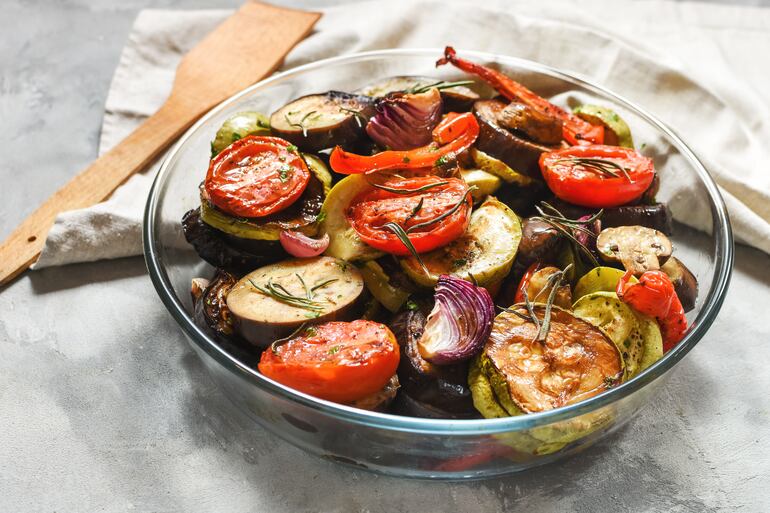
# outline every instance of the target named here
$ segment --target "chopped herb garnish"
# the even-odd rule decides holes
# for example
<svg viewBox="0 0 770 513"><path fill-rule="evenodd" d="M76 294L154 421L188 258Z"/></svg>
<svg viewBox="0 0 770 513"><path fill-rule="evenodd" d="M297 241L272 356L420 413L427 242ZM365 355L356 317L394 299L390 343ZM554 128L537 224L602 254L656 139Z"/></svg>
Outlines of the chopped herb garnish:
<svg viewBox="0 0 770 513"><path fill-rule="evenodd" d="M402 158L402 162L405 163L409 163L411 159L409 157L405 156Z"/></svg>
<svg viewBox="0 0 770 513"><path fill-rule="evenodd" d="M237 141L243 137L241 134L234 132L233 132L231 136L231 143L233 143Z"/></svg>
<svg viewBox="0 0 770 513"><path fill-rule="evenodd" d="M407 310L411 311L415 311L419 309L419 305L414 301L413 300L409 300L406 302L406 306Z"/></svg>
<svg viewBox="0 0 770 513"><path fill-rule="evenodd" d="M291 171L291 167L289 165L285 165L280 168L279 173L279 177L281 182L285 183L288 179L289 173Z"/></svg>
<svg viewBox="0 0 770 513"><path fill-rule="evenodd" d="M467 259L463 258L459 258L461 259L455 259L453 262L453 267L459 267L463 266L467 264Z"/></svg>
<svg viewBox="0 0 770 513"><path fill-rule="evenodd" d="M437 159L436 160L434 163L434 166L440 166L445 164L449 161L449 157L448 159L447 155L443 155Z"/></svg>
<svg viewBox="0 0 770 513"><path fill-rule="evenodd" d="M293 145L288 145L286 148L286 150L292 153L296 153L298 149L297 146L292 144Z"/></svg>
<svg viewBox="0 0 770 513"><path fill-rule="evenodd" d="M330 355L332 355L336 353L340 350L341 346L340 345L336 345L329 348L328 353Z"/></svg>

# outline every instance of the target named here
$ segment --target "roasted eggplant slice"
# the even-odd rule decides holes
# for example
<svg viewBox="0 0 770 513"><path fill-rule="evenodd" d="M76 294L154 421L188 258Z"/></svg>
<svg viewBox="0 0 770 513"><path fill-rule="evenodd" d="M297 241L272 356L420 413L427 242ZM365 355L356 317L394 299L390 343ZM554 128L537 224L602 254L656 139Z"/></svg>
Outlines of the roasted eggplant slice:
<svg viewBox="0 0 770 513"><path fill-rule="evenodd" d="M476 145L479 150L500 160L519 173L537 179L542 179L539 166L539 158L542 153L552 151L556 147L543 145L526 140L514 134L499 124L499 116L507 104L497 100L481 100L474 103L473 112L479 121L480 132Z"/></svg>
<svg viewBox="0 0 770 513"><path fill-rule="evenodd" d="M519 246L516 259L522 266L527 267L536 262L555 262L557 258L561 239L559 234L552 226L545 222L536 219L526 218L522 223L522 236Z"/></svg>
<svg viewBox="0 0 770 513"><path fill-rule="evenodd" d="M670 257L661 267L661 270L666 273L674 285L676 293L685 311L688 312L694 309L696 303L698 292L698 284L697 280L693 274L681 261L674 257Z"/></svg>
<svg viewBox="0 0 770 513"><path fill-rule="evenodd" d="M291 259L260 268L244 276L232 289L227 297L227 305L233 316L233 327L243 338L260 347L266 347L277 339L287 336L304 323L318 323L330 321L345 321L354 319L362 306L364 284L360 272L353 266L341 260L324 256L307 259Z"/></svg>
<svg viewBox="0 0 770 513"><path fill-rule="evenodd" d="M672 246L670 241L662 232L641 226L623 226L614 228L605 228L596 239L597 248L604 261L621 263L627 271L631 271L637 276L647 271L660 269L660 265L668 259L672 252Z"/></svg>
<svg viewBox="0 0 770 513"><path fill-rule="evenodd" d="M286 256L278 241L264 240L254 240L246 242L230 237L201 220L200 207L187 212L182 218L182 227L185 238L201 258L213 266L240 273L247 272L261 266L275 261Z"/></svg>
<svg viewBox="0 0 770 513"><path fill-rule="evenodd" d="M489 380L500 404L512 415L543 411L578 402L598 394L620 381L623 373L623 363L617 347L600 329L560 308L553 306L550 319L550 330L544 343L537 341L538 327L531 321L526 319L528 312L523 306L516 306L519 315L509 312L500 313L495 320L490 337L480 357L480 362L484 373ZM535 305L534 310L539 319L543 319L545 305Z"/></svg>
<svg viewBox="0 0 770 513"><path fill-rule="evenodd" d="M226 303L227 296L238 280L236 276L222 269L218 269L214 277L201 292L198 298L194 300L194 319L198 325L209 327L217 336L233 336L232 317Z"/></svg>
<svg viewBox="0 0 770 513"><path fill-rule="evenodd" d="M383 79L362 88L358 92L363 95L374 97L382 97L392 92L401 91L405 92L423 89L431 85L440 85L444 83L432 77L408 76L397 76ZM470 110L474 102L481 97L467 86L459 85L452 87L444 87L440 89L445 112L466 112Z"/></svg>
<svg viewBox="0 0 770 513"><path fill-rule="evenodd" d="M270 116L270 125L274 134L291 142L303 151L314 152L336 146L349 147L359 141L364 135L364 128L374 113L374 102L372 98L365 96L336 91L330 91L326 93L310 95L299 98L282 107Z"/></svg>
<svg viewBox="0 0 770 513"><path fill-rule="evenodd" d="M424 360L419 351L417 343L422 335L426 322L426 313L418 309L402 311L394 317L389 326L399 342L401 352L398 372L402 387L402 392L418 403L442 412L463 416L474 414L470 391L467 386L467 363L437 366Z"/></svg>
<svg viewBox="0 0 770 513"><path fill-rule="evenodd" d="M670 211L666 205L661 203L650 204L628 205L604 209L601 218L601 228L608 228L635 225L642 226L660 231L666 235L672 235L672 219ZM595 214L596 210L575 206L554 198L548 201L567 217L576 219L582 216Z"/></svg>
<svg viewBox="0 0 770 513"><path fill-rule="evenodd" d="M509 273L521 236L521 226L518 218L512 210L491 196L480 206L473 211L469 226L465 233L449 244L430 252L422 254L421 258L430 274L426 274L418 261L411 256L400 259L404 272L417 284L428 287L434 286L441 274L448 274L477 281L480 286L487 286L497 283Z"/></svg>
<svg viewBox="0 0 770 513"><path fill-rule="evenodd" d="M513 102L506 106L500 113L498 120L500 125L535 142L547 145L559 145L562 139L562 121L558 118L544 114L522 103Z"/></svg>

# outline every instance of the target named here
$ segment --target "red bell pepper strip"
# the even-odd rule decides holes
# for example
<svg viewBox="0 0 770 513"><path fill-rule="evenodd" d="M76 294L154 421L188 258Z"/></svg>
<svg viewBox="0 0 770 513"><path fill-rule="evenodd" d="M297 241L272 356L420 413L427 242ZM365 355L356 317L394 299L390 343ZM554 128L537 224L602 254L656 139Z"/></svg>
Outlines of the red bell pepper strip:
<svg viewBox="0 0 770 513"><path fill-rule="evenodd" d="M488 83L499 93L510 101L517 101L523 103L545 115L560 118L563 123L563 138L572 145L593 144L604 144L604 126L593 125L571 113L551 103L514 80L498 71L457 57L456 52L452 47L447 46L443 57L436 62L436 66L450 63L463 71L477 75Z"/></svg>
<svg viewBox="0 0 770 513"><path fill-rule="evenodd" d="M430 167L439 164L468 149L475 141L479 133L479 124L472 113L448 113L436 127L433 131L433 138L434 142L426 146L410 150L396 151L384 151L371 156L364 156L346 152L337 145L330 155L330 165L335 172L343 174L358 174L391 169L416 169Z"/></svg>
<svg viewBox="0 0 770 513"><path fill-rule="evenodd" d="M663 337L663 346L664 352L669 351L682 339L687 328L687 321L683 307L668 276L663 271L647 271L640 276L638 283L628 283L633 273L629 270L618 282L616 292L619 298L640 313L656 318L660 325Z"/></svg>
<svg viewBox="0 0 770 513"><path fill-rule="evenodd" d="M524 291L527 290L530 281L532 277L542 266L541 262L538 261L530 265L522 277L520 281L515 295L514 302L516 304L525 302Z"/></svg>

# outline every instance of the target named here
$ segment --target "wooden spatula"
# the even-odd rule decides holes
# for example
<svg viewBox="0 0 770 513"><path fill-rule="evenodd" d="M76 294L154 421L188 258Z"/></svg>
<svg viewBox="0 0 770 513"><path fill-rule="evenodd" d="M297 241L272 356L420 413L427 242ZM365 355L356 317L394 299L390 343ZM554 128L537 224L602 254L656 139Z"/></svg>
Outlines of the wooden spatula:
<svg viewBox="0 0 770 513"><path fill-rule="evenodd" d="M223 100L272 73L291 49L308 35L321 14L276 7L258 2L249 2L228 18L185 56L178 67L171 94L161 108L119 144L94 162L55 193L31 215L23 221L0 247L0 285L8 282L25 270L38 258L48 232L57 214L63 211L88 207L106 199L115 189L133 174L143 169L202 115Z"/></svg>

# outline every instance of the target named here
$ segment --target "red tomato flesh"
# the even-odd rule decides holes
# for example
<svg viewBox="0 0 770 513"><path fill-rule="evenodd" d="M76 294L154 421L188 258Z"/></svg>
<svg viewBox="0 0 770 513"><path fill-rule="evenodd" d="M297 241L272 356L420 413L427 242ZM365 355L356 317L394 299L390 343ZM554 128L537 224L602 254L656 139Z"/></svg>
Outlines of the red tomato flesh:
<svg viewBox="0 0 770 513"><path fill-rule="evenodd" d="M287 141L276 137L256 136L248 136L233 143L212 160L205 181L205 187L211 201L217 208L230 215L249 218L263 217L282 210L296 201L303 193L310 179L310 172L296 148Z"/></svg>
<svg viewBox="0 0 770 513"><path fill-rule="evenodd" d="M442 178L434 176L419 176L410 178L386 181L382 186L400 192L391 192L383 189L375 188L360 195L353 200L347 211L347 218L354 230L365 243L377 249L396 255L408 255L409 250L393 231L383 226L387 223L396 223L406 231L408 238L418 253L427 252L450 243L464 233L469 224L472 201L468 186L463 180L455 178ZM458 208L451 214L437 222L409 231L412 227L431 221L450 211L459 204Z"/></svg>
<svg viewBox="0 0 770 513"><path fill-rule="evenodd" d="M629 148L600 145L572 147L542 154L539 162L542 174L548 186L557 198L576 205L593 208L606 208L620 206L639 198L650 185L655 175L655 171L652 160Z"/></svg>
<svg viewBox="0 0 770 513"><path fill-rule="evenodd" d="M268 349L263 352L258 367L261 373L278 382L315 397L341 403L349 403L365 397L382 389L395 373L399 362L399 347L394 335L385 325L368 320L356 320L352 322L331 322L307 328L302 334L276 347L275 351Z"/></svg>

